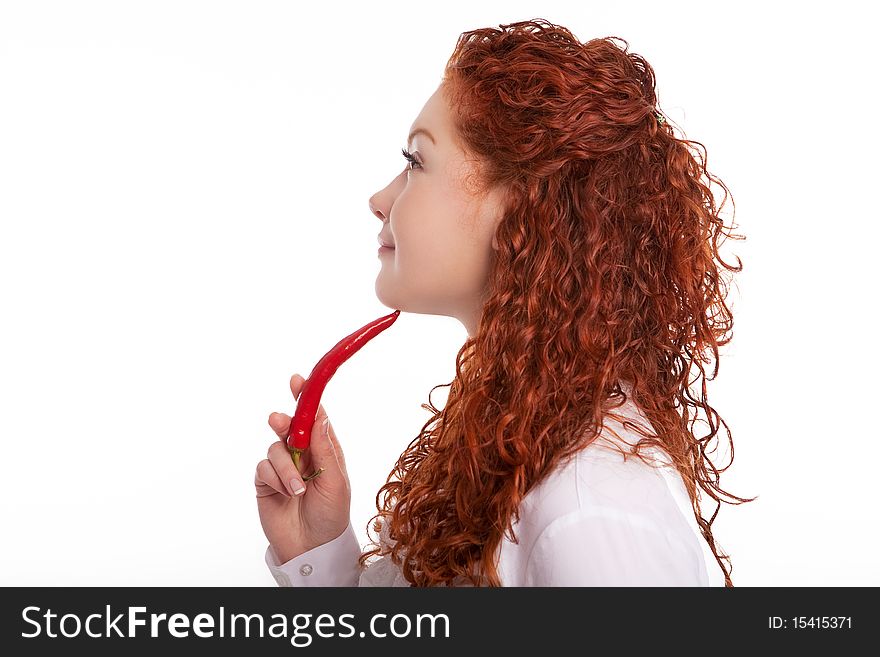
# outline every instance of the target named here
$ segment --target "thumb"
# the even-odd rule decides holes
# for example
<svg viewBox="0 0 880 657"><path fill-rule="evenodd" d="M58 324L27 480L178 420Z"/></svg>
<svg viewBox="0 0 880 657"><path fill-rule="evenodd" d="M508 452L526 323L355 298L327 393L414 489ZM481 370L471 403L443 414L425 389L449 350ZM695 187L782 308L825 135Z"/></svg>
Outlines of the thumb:
<svg viewBox="0 0 880 657"><path fill-rule="evenodd" d="M328 473L332 472L334 476L342 473L337 457L335 448L329 436L329 419L326 414L320 411L312 428L309 449L311 453L311 462L315 470L322 468Z"/></svg>

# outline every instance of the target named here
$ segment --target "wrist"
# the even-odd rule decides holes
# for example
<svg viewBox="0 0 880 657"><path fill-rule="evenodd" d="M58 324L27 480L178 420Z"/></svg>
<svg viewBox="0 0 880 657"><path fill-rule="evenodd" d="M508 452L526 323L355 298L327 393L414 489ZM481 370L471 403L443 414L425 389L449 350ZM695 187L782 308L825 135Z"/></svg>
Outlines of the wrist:
<svg viewBox="0 0 880 657"><path fill-rule="evenodd" d="M301 546L298 546L291 543L282 543L278 544L274 543L270 543L271 546L279 565L281 565L309 551Z"/></svg>

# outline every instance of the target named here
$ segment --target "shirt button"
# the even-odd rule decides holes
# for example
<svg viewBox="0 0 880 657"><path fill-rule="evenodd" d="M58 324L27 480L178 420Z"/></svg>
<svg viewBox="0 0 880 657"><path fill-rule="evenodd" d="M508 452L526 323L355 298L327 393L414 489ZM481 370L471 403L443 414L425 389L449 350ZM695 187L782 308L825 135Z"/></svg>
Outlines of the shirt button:
<svg viewBox="0 0 880 657"><path fill-rule="evenodd" d="M305 564L300 567L299 571L301 575L306 576L310 575L313 571L313 567L309 564Z"/></svg>

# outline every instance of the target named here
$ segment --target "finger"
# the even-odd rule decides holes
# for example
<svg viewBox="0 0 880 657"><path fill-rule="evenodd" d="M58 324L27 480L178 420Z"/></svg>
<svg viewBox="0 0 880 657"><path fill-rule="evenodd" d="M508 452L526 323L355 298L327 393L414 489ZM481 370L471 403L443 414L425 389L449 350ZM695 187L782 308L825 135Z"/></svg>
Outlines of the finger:
<svg viewBox="0 0 880 657"><path fill-rule="evenodd" d="M290 382L290 387L295 399L299 400L298 399L300 393L304 384L305 380L300 374L296 373L291 377Z"/></svg>
<svg viewBox="0 0 880 657"><path fill-rule="evenodd" d="M286 439L289 435L290 426L292 419L289 415L279 412L274 412L269 415L268 422L269 425L280 439ZM319 407L319 414L323 409ZM318 422L318 415L316 415L316 422Z"/></svg>
<svg viewBox="0 0 880 657"><path fill-rule="evenodd" d="M264 459L257 464L254 481L257 491L257 497L278 493L285 495L289 494L286 488L271 463L268 459Z"/></svg>
<svg viewBox="0 0 880 657"><path fill-rule="evenodd" d="M284 441L276 441L269 447L268 454L268 459L275 470L281 482L283 482L287 494L294 496L305 492L305 484L302 479L302 475L297 470L294 464L289 451Z"/></svg>
<svg viewBox="0 0 880 657"><path fill-rule="evenodd" d="M269 424L281 441L286 444L286 439L289 433L289 429L291 418L283 413L273 412L269 418ZM332 422L329 428L331 443L336 458L339 469L347 474L347 470L341 450L335 437L335 432L332 427ZM300 465L300 472L303 473L315 470L314 463L314 457L311 449L307 449L303 455ZM316 419L315 425L321 431L321 427ZM313 425L313 437L315 427ZM312 439L310 436L310 446Z"/></svg>
<svg viewBox="0 0 880 657"><path fill-rule="evenodd" d="M329 425L325 434L324 420L326 419L326 413L322 418L320 414L313 426L308 451L311 458L311 464L317 470L322 468L330 473L334 473L340 476L347 476L343 464L337 457L337 452L332 440L329 435Z"/></svg>
<svg viewBox="0 0 880 657"><path fill-rule="evenodd" d="M291 417L283 413L274 412L270 414L268 421L269 425L280 439L286 439L289 434L289 432Z"/></svg>
<svg viewBox="0 0 880 657"><path fill-rule="evenodd" d="M280 439L285 441L289 435L289 429L292 418L287 414L278 412L274 412L269 415L268 421L269 425ZM334 441L337 454L341 454L341 450L335 437L335 432L332 427L332 422L330 428L330 438ZM326 417L326 413L320 414L324 410L321 408L316 416L315 424L319 424L319 418Z"/></svg>
<svg viewBox="0 0 880 657"><path fill-rule="evenodd" d="M347 474L347 468L343 451L336 436L332 421L328 425L330 442L339 465L341 470Z"/></svg>
<svg viewBox="0 0 880 657"><path fill-rule="evenodd" d="M290 380L290 387L295 399L299 401L299 396L306 380L300 374L294 374ZM318 414L320 415L324 410L323 406L319 403L319 407Z"/></svg>

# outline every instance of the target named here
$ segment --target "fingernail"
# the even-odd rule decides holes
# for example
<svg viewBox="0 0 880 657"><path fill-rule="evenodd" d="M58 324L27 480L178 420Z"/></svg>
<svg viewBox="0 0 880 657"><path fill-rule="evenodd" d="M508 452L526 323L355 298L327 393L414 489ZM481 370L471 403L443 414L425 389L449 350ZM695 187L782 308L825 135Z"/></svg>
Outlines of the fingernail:
<svg viewBox="0 0 880 657"><path fill-rule="evenodd" d="M290 486L294 493L294 495L299 495L305 492L305 486L300 483L298 479L291 479Z"/></svg>
<svg viewBox="0 0 880 657"><path fill-rule="evenodd" d="M326 417L323 423L323 434L325 437L329 435L329 417Z"/></svg>

